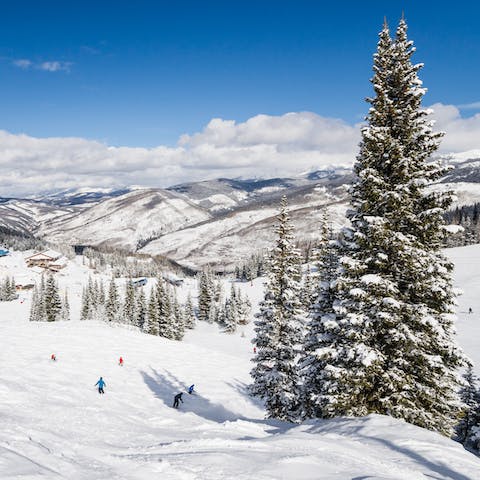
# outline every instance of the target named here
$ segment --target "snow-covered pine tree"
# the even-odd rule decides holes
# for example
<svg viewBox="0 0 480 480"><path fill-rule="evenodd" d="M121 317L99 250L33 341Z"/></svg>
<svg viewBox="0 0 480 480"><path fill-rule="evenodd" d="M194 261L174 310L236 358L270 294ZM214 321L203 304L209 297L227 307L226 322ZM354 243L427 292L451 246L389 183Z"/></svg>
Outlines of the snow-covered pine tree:
<svg viewBox="0 0 480 480"><path fill-rule="evenodd" d="M12 277L5 277L0 283L0 301L11 301L16 299L17 297L15 285L15 279Z"/></svg>
<svg viewBox="0 0 480 480"><path fill-rule="evenodd" d="M338 274L339 259L337 242L333 238L333 231L325 215L322 220L319 240L312 255L316 271L314 277L317 283L313 295L315 300L311 302L305 337L301 366L303 380L302 401L302 417L319 417L328 416L328 412L324 412L323 407L329 404L330 394L329 389L330 373L327 366L336 355L336 350L331 347L335 345L335 337L338 326L334 309L334 304L336 296L335 289L335 284Z"/></svg>
<svg viewBox="0 0 480 480"><path fill-rule="evenodd" d="M426 187L446 173L439 162L431 160L431 155L437 150L441 134L433 133L427 110L420 108L424 90L417 74L422 65L413 65L411 59L414 49L406 34L406 22L401 19L393 42L386 24L381 32L377 51L374 57L374 97L367 100L371 104L355 168L356 180L351 191L353 208L348 215L352 226L343 236L342 272L338 280L336 311L338 318L331 330L334 334L329 347L335 351L335 355L327 360L325 367L328 375L323 388L325 395L324 416L363 415L373 412L402 418L411 423L450 435L458 411L456 371L464 359L455 343L452 321L454 298L451 276L452 264L442 255L441 245L444 232L442 214L450 203L450 196L427 191Z"/></svg>
<svg viewBox="0 0 480 480"><path fill-rule="evenodd" d="M150 293L150 296L148 304L147 313L147 321L145 325L144 330L147 334L158 336L159 334L159 306L155 291L153 288Z"/></svg>
<svg viewBox="0 0 480 480"><path fill-rule="evenodd" d="M189 329L193 329L195 326L196 322L196 318L193 304L192 299L190 294L189 292L186 302L184 306L184 317L185 327Z"/></svg>
<svg viewBox="0 0 480 480"><path fill-rule="evenodd" d="M237 292L232 282L230 296L226 299L224 307L222 311L221 319L221 323L223 327L223 331L227 333L232 333L236 331L239 314L238 308Z"/></svg>
<svg viewBox="0 0 480 480"><path fill-rule="evenodd" d="M117 286L116 285L113 276L110 283L105 305L105 317L108 322L118 322L120 316L119 312L120 308L120 304Z"/></svg>
<svg viewBox="0 0 480 480"><path fill-rule="evenodd" d="M81 303L81 307L80 320L85 321L83 320L87 320L91 318L91 307L90 296L88 287L83 287L82 292Z"/></svg>
<svg viewBox="0 0 480 480"><path fill-rule="evenodd" d="M147 306L145 294L142 288L140 291L136 299L135 317L134 321L134 325L138 327L140 330L145 331L145 327L147 320Z"/></svg>
<svg viewBox="0 0 480 480"><path fill-rule="evenodd" d="M460 391L460 397L464 406L461 420L456 429L458 440L466 447L476 451L480 451L480 390L478 382L478 378L473 372L473 367L470 365L464 375L464 384Z"/></svg>
<svg viewBox="0 0 480 480"><path fill-rule="evenodd" d="M251 304L247 295L244 296L243 297L239 288L236 293L237 312L238 314L237 323L241 325L245 325L250 322Z"/></svg>
<svg viewBox="0 0 480 480"><path fill-rule="evenodd" d="M68 292L69 291L65 290L62 301L61 306L60 319L63 321L69 321L70 319L70 306L68 296Z"/></svg>
<svg viewBox="0 0 480 480"><path fill-rule="evenodd" d="M204 321L211 321L212 316L211 313L212 304L214 303L215 289L210 269L206 269L199 274L198 285L199 285L198 304L198 316L199 320Z"/></svg>
<svg viewBox="0 0 480 480"><path fill-rule="evenodd" d="M156 295L158 306L158 335L166 338L175 339L174 326L173 309L171 293L164 281L160 277L157 281Z"/></svg>
<svg viewBox="0 0 480 480"><path fill-rule="evenodd" d="M185 332L185 326L184 309L182 309L176 295L174 295L172 301L173 325L173 338L176 340L182 340L184 336Z"/></svg>
<svg viewBox="0 0 480 480"><path fill-rule="evenodd" d="M44 295L45 313L45 317L46 321L51 322L59 320L60 318L62 308L62 304L58 289L57 283L54 277L50 274L47 278L45 285Z"/></svg>
<svg viewBox="0 0 480 480"><path fill-rule="evenodd" d="M125 295L123 307L123 322L131 325L135 323L136 311L136 293L135 288L131 279L126 281L125 291Z"/></svg>
<svg viewBox="0 0 480 480"><path fill-rule="evenodd" d="M300 300L301 277L300 254L294 246L293 228L287 215L287 199L283 196L275 230L277 238L269 263L264 298L260 305L260 311L255 322L255 337L253 342L258 350L254 358L255 365L251 372L253 380L251 392L265 401L267 417L290 421L297 421L301 385L297 362L303 333L304 314L301 308Z"/></svg>

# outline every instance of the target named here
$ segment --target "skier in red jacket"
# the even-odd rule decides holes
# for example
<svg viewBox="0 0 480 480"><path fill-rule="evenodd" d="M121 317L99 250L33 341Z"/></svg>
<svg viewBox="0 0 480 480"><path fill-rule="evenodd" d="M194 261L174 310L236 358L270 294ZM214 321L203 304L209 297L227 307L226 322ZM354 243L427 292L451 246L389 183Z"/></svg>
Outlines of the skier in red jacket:
<svg viewBox="0 0 480 480"><path fill-rule="evenodd" d="M123 359L121 356L119 359L119 365L122 366L123 366L123 362L124 364Z"/></svg>

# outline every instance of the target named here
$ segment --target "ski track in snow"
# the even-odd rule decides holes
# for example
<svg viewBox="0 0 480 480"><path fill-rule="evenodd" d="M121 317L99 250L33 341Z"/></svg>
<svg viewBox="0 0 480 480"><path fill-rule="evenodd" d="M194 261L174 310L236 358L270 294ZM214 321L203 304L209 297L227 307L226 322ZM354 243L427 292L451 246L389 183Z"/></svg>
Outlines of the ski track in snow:
<svg viewBox="0 0 480 480"><path fill-rule="evenodd" d="M0 480L33 480L56 479L81 480L114 479L151 480L281 479L304 480L322 479L341 480L474 480L480 478L480 460L449 439L391 418L375 415L362 418L342 418L329 421L311 421L296 425L264 419L264 412L259 402L247 395L246 388L250 381L252 323L233 335L220 334L214 325L201 324L180 343L97 322L80 322L74 314L72 322L29 323L30 293L22 294L17 302L0 302ZM456 282L466 291L459 303L459 339L469 355L478 361L480 299L476 299L480 277L480 245L449 250L448 255L457 263ZM72 311L79 311L81 286L88 279L88 270L78 262L72 262L59 278L61 289L68 288ZM31 275L24 267L22 254L0 259L0 274ZM255 306L262 296L262 280L239 284ZM196 394L184 394L184 402L177 411L171 407L174 394L185 389L195 382ZM106 380L105 396L99 395L94 386L100 375ZM188 290L196 286L187 280L179 296L183 301ZM117 363L121 354L126 362L122 368ZM51 353L56 353L58 362L50 361ZM470 305L475 314L467 314Z"/></svg>

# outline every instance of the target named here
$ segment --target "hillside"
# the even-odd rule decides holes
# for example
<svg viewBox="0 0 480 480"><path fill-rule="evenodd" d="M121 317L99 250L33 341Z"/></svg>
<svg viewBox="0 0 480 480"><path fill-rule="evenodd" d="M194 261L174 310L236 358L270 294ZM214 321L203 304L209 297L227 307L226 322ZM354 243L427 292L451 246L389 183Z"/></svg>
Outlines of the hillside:
<svg viewBox="0 0 480 480"><path fill-rule="evenodd" d="M44 223L37 233L54 242L64 242L69 244L106 245L135 251L139 243L145 242L150 238L169 233L209 219L210 215L207 211L174 193L158 189L148 189L135 191L105 200L84 210L68 219L55 219Z"/></svg>
<svg viewBox="0 0 480 480"><path fill-rule="evenodd" d="M391 418L374 415L365 418L307 422L297 426L263 419L264 413L260 404L246 394L250 368L252 325L233 335L220 334L213 325L201 324L180 343L139 333L124 327L115 328L101 323L78 321L80 292L90 273L79 258L67 267L58 278L62 289L69 288L73 321L50 324L27 322L31 294L21 294L17 301L0 303L0 337L4 339L0 353L0 411L2 422L0 433L0 479L43 479L94 480L102 478L148 480L154 478L186 480L241 479L343 480L350 479L414 480L427 479L472 480L480 478L480 460L449 439ZM456 282L466 291L459 304L459 338L468 353L479 361L480 330L477 325L480 300L475 294L480 277L480 245L450 250L449 254L457 265ZM13 273L17 276L27 275L22 253L0 259L0 276ZM195 382L197 394L186 395L178 411L171 409L173 395ZM240 284L256 305L262 293L262 280L258 279L251 284ZM105 396L99 396L93 386L101 374L107 383ZM190 279L182 286L181 299L196 286ZM123 368L116 365L120 354L126 360ZM56 353L58 362L50 362L50 353ZM469 316L467 304L475 313Z"/></svg>

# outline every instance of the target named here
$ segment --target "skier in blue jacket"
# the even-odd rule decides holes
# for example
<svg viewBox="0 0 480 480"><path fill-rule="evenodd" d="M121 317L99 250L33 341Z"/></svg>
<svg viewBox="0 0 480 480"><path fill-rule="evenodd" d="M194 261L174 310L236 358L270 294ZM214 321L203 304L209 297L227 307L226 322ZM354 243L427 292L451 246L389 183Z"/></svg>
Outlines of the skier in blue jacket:
<svg viewBox="0 0 480 480"><path fill-rule="evenodd" d="M99 394L104 394L104 390L103 387L107 385L106 384L101 376L100 378L96 384L94 385L97 386L98 384L98 390Z"/></svg>

